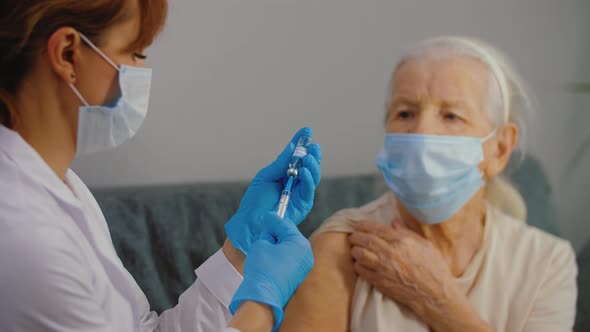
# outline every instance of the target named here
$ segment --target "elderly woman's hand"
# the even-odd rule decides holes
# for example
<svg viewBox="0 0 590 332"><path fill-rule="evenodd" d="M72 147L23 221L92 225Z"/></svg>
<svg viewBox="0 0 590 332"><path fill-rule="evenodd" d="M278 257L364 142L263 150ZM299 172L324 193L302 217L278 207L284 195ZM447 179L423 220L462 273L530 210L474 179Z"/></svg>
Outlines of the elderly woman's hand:
<svg viewBox="0 0 590 332"><path fill-rule="evenodd" d="M384 294L399 303L407 307L432 328L438 331L468 330L473 331L489 331L489 326L482 321L455 284L453 277L442 256L439 252L430 242L408 229L396 223L391 227L375 222L359 222L354 225L355 231L349 238L352 245L351 253L355 261L354 267L359 276L368 282Z"/></svg>

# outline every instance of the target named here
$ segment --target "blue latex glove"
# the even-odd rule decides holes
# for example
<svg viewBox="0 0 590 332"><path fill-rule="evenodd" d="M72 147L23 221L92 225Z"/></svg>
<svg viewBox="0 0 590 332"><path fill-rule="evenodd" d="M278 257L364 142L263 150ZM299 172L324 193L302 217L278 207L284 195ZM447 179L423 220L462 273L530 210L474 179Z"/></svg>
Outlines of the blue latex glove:
<svg viewBox="0 0 590 332"><path fill-rule="evenodd" d="M254 178L242 199L238 210L225 226L226 233L233 246L246 255L251 245L265 229L260 224L261 216L270 211L276 212L281 193L286 182L288 165L300 136L304 134L312 137L312 129L307 127L299 130L288 145L275 161L260 171ZM285 218L297 224L301 223L313 207L315 189L319 184L321 176L321 147L317 144L311 144L308 148L308 154L302 159L302 166L299 170L299 174L292 188L292 194Z"/></svg>
<svg viewBox="0 0 590 332"><path fill-rule="evenodd" d="M275 320L273 331L277 330L283 320L283 309L298 287L304 280L313 266L314 259L310 243L299 231L295 225L288 220L281 219L276 213L271 212L262 216L261 223L267 231L261 233L260 238L251 246L249 254L246 258L244 266L244 280L236 292L229 307L233 316L243 301L253 301L269 305L273 309Z"/></svg>

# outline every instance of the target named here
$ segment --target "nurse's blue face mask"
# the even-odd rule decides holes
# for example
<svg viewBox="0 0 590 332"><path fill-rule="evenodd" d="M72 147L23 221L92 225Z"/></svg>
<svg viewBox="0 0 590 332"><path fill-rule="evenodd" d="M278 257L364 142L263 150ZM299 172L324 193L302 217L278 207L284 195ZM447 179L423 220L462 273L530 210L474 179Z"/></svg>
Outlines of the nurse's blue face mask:
<svg viewBox="0 0 590 332"><path fill-rule="evenodd" d="M70 84L71 88L83 104L79 109L79 113L76 156L84 155L116 147L135 135L147 115L151 84L152 69L122 65L118 66L87 38L82 34L80 34L81 39L96 52L118 72L120 93L120 97L113 106L95 105L90 105L74 85Z"/></svg>
<svg viewBox="0 0 590 332"><path fill-rule="evenodd" d="M436 224L447 220L461 209L483 185L483 176L478 166L484 160L484 156L482 144L494 135L495 131L483 138L452 136L444 136L413 134L386 134L384 145L377 157L376 164L383 174L388 186L399 200L418 221L427 224Z"/></svg>

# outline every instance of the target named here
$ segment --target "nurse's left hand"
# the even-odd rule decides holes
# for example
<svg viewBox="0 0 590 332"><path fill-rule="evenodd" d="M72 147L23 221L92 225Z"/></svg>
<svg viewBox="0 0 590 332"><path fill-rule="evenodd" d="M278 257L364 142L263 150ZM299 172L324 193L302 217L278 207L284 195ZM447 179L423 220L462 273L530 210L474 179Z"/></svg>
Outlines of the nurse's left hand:
<svg viewBox="0 0 590 332"><path fill-rule="evenodd" d="M244 301L253 301L268 305L273 309L275 325L273 331L277 330L283 320L284 313L283 309L296 290L308 275L314 264L314 258L310 243L300 232L292 222L286 219L282 219L274 212L269 212L261 217L261 221L264 225L265 230L253 244L246 259L244 267L244 279L239 288L235 293L229 306L230 312L234 315Z"/></svg>
<svg viewBox="0 0 590 332"><path fill-rule="evenodd" d="M252 181L241 201L239 209L225 226L226 233L233 246L246 255L251 245L264 230L261 219L264 214L271 211L276 212L281 193L284 188L288 166L300 136L305 135L312 137L312 128L305 127L299 130L276 160L259 172ZM303 159L302 166L299 170L299 175L292 189L292 194L285 218L292 221L297 225L302 222L313 207L315 189L319 185L321 176L321 147L317 144L311 144L308 148L308 153Z"/></svg>

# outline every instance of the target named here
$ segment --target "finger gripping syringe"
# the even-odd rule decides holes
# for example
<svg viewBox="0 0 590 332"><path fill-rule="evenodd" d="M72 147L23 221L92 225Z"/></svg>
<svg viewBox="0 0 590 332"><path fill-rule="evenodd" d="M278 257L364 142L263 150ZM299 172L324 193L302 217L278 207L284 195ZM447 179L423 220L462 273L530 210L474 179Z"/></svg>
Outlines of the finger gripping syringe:
<svg viewBox="0 0 590 332"><path fill-rule="evenodd" d="M277 213L282 219L285 216L290 199L292 186L293 186L295 178L297 178L299 174L299 168L301 167L303 159L307 154L307 149L312 142L312 138L306 135L304 135L299 138L297 145L291 158L291 160L288 166L287 173L288 179L284 189L281 194Z"/></svg>

